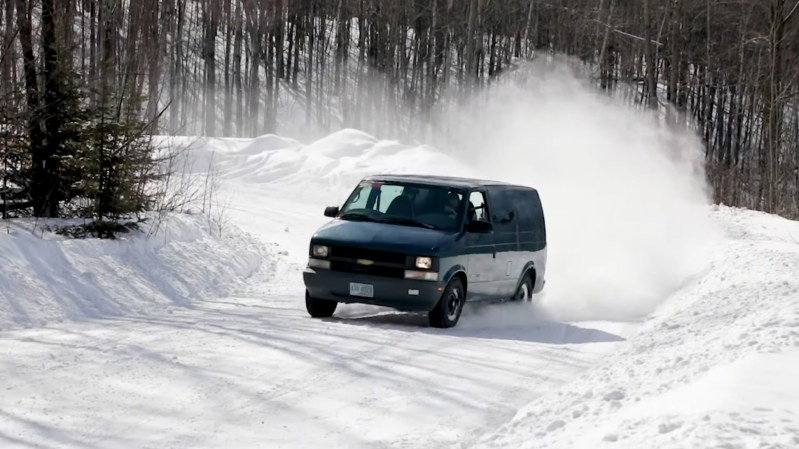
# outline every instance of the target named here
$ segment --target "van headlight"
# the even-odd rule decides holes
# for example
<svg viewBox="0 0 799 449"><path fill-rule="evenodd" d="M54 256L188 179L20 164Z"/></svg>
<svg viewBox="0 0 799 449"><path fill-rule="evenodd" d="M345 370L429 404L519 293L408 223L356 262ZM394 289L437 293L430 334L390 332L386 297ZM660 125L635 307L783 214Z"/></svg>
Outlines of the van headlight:
<svg viewBox="0 0 799 449"><path fill-rule="evenodd" d="M432 258L430 257L417 257L415 261L415 267L419 269L428 270L432 268Z"/></svg>
<svg viewBox="0 0 799 449"><path fill-rule="evenodd" d="M312 256L318 258L324 258L328 257L329 253L329 248L328 246L320 245L313 245L312 248Z"/></svg>

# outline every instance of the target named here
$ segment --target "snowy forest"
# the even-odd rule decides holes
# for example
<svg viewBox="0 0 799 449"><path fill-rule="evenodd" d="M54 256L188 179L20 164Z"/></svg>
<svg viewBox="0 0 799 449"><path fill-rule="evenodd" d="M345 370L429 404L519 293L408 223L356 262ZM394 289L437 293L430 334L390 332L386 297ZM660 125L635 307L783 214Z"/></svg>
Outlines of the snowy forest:
<svg viewBox="0 0 799 449"><path fill-rule="evenodd" d="M568 55L588 69L597 90L615 93L632 86L634 94L625 96L631 107L673 111L706 142L706 170L716 201L799 218L799 0L350 0L3 0L0 21L0 184L3 215L108 217L148 209L154 195L146 186L164 174L149 135L190 135L252 137L268 133L324 133L346 126L400 137L434 125L428 118L445 102L485 88L518 68L522 61L550 54Z"/></svg>

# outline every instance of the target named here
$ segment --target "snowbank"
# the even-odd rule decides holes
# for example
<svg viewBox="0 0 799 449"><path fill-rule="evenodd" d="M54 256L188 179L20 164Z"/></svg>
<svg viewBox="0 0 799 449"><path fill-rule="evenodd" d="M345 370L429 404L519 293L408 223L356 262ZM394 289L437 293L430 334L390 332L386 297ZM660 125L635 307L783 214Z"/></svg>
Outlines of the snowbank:
<svg viewBox="0 0 799 449"><path fill-rule="evenodd" d="M156 234L148 238L144 232L127 234L114 241L95 239L68 239L42 230L29 221L14 221L3 224L0 242L0 331L23 327L40 326L63 321L165 313L171 308L189 306L192 300L208 295L222 295L263 268L268 257L266 249L253 238L231 226L225 228L221 238L210 229L206 218L198 215L175 215L168 217Z"/></svg>
<svg viewBox="0 0 799 449"><path fill-rule="evenodd" d="M624 349L593 368L577 380L545 396L519 411L511 422L481 440L478 448L604 448L768 447L783 448L799 446L799 390L794 386L799 366L799 223L765 214L721 207L712 216L726 231L727 240L706 271L675 294L629 340Z"/></svg>
<svg viewBox="0 0 799 449"><path fill-rule="evenodd" d="M267 134L254 139L212 138L162 138L162 143L179 147L186 147L192 155L192 167L199 171L211 165L220 170L223 180L267 186L273 189L293 190L304 199L318 200L320 196L337 196L348 193L364 175L383 173L405 173L480 176L481 172L468 166L468 161L459 161L437 149L424 145L409 145L394 141L385 141L355 129L343 129L306 145L295 140Z"/></svg>

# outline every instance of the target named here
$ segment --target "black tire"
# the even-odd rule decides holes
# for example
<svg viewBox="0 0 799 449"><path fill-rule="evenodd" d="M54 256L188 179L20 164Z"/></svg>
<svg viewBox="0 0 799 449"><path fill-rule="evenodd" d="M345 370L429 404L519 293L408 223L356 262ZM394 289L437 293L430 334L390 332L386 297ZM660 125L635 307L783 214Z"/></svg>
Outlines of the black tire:
<svg viewBox="0 0 799 449"><path fill-rule="evenodd" d="M515 294L513 298L514 301L532 302L533 286L533 282L530 274L526 273Z"/></svg>
<svg viewBox="0 0 799 449"><path fill-rule="evenodd" d="M307 312L314 318L323 318L332 316L336 309L339 302L312 298L307 290L305 300Z"/></svg>
<svg viewBox="0 0 799 449"><path fill-rule="evenodd" d="M455 326L459 320L465 301L465 291L461 278L455 277L448 284L435 308L429 312L429 322L432 327L439 328L450 328Z"/></svg>

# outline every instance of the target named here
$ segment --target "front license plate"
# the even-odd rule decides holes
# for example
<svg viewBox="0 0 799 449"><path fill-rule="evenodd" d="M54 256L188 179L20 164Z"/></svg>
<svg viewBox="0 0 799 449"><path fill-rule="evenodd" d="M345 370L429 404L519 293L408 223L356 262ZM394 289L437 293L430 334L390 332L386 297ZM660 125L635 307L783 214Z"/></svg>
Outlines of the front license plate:
<svg viewBox="0 0 799 449"><path fill-rule="evenodd" d="M373 285L369 284L350 283L349 290L351 296L355 296L372 298L374 295L373 289Z"/></svg>

